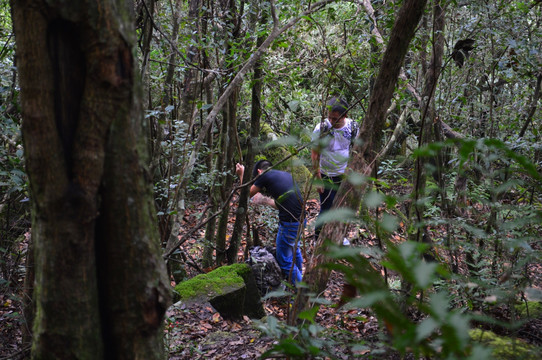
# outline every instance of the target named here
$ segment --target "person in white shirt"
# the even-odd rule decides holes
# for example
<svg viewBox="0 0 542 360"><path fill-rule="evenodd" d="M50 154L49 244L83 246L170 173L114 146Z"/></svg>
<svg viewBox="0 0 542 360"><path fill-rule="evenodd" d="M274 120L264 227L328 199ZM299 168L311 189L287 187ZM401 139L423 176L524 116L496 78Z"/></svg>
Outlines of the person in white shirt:
<svg viewBox="0 0 542 360"><path fill-rule="evenodd" d="M359 130L359 125L353 120L347 117L348 105L345 100L337 97L333 97L327 102L328 114L327 119L317 124L313 132L312 140L317 146L312 149L311 156L313 169L315 177L322 180L325 185L317 187L320 197L320 215L331 208L336 194L344 175L350 155L350 149ZM318 238L321 228L319 227L315 229L315 238Z"/></svg>

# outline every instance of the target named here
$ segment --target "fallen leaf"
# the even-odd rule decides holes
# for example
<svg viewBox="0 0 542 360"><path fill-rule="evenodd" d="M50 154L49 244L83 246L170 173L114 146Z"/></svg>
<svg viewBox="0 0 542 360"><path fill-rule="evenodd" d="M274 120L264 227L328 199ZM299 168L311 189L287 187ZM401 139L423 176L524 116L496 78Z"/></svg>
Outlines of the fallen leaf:
<svg viewBox="0 0 542 360"><path fill-rule="evenodd" d="M221 315L219 313L215 313L212 317L213 322L217 323L217 322L221 321Z"/></svg>

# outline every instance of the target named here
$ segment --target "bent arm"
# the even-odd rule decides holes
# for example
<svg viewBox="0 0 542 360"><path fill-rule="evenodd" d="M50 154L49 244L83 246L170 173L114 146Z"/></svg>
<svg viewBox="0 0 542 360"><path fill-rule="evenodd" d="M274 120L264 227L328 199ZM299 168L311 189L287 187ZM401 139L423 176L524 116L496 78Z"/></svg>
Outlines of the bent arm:
<svg viewBox="0 0 542 360"><path fill-rule="evenodd" d="M261 188L255 185L252 185L250 189L250 197L252 198L253 196L261 191Z"/></svg>

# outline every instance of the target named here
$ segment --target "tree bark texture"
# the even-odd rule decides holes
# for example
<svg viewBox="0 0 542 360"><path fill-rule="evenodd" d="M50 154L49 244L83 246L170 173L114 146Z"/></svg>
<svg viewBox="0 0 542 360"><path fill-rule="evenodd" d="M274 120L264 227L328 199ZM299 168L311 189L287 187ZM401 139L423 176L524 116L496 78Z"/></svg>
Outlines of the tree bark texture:
<svg viewBox="0 0 542 360"><path fill-rule="evenodd" d="M20 75L23 138L33 209L32 234L35 250L35 277L33 298L36 311L33 327L32 357L36 359L106 358L127 359L161 359L162 337L161 326L169 295L164 263L161 259L151 190L146 165L148 161L133 52L134 30L129 4L106 0L84 2L31 0L11 1L17 48L17 63Z"/></svg>
<svg viewBox="0 0 542 360"><path fill-rule="evenodd" d="M349 170L358 172L367 176L372 173L375 161L387 110L391 103L391 100L409 44L415 33L416 28L425 8L426 0L405 0L398 12L373 90L369 103L369 107L359 132L357 142L353 149L348 168ZM304 276L304 281L309 284L309 289L316 294L322 293L326 287L330 271L320 266L328 261L325 241L330 240L336 244L340 244L347 230L348 224L344 222L332 222L324 226L316 245L316 251L311 260ZM366 185L354 186L347 181L343 181L339 189L334 202L334 208L347 208L357 211L361 201L361 197ZM291 319L296 319L297 315L307 304L307 296L300 293L294 306L294 313Z"/></svg>

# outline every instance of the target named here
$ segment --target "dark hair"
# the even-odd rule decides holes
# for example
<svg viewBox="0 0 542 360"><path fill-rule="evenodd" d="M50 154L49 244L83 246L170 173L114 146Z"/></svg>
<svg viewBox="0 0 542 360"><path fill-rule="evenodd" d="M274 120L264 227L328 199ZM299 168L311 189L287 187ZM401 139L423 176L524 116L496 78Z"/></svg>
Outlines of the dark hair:
<svg viewBox="0 0 542 360"><path fill-rule="evenodd" d="M341 114L342 116L346 116L347 111L349 107L347 102L343 99L338 97L332 97L332 98L328 100L327 105L328 110L332 112L337 112Z"/></svg>
<svg viewBox="0 0 542 360"><path fill-rule="evenodd" d="M255 178L258 174L258 170L265 170L271 167L272 167L272 163L269 161L264 159L257 161L253 168L252 174L252 178Z"/></svg>

